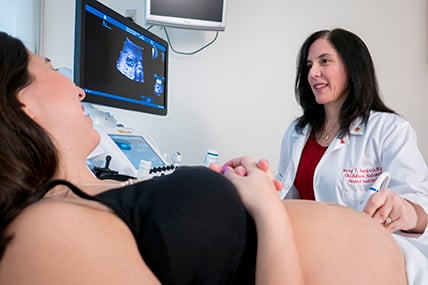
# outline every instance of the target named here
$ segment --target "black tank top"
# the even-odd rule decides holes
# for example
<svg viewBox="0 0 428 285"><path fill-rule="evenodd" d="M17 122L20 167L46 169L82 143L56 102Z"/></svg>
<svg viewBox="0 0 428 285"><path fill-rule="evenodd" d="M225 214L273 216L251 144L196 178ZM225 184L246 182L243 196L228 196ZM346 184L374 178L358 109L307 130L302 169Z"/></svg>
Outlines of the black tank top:
<svg viewBox="0 0 428 285"><path fill-rule="evenodd" d="M65 184L77 195L83 198L97 201L111 208L131 230L143 259L160 281L165 284L254 284L256 244L256 236L253 222L248 216L233 185L221 175L204 167L179 167L173 173L120 188L109 190L94 196L90 196L75 186L66 181L56 180L49 184L49 189L58 184Z"/></svg>

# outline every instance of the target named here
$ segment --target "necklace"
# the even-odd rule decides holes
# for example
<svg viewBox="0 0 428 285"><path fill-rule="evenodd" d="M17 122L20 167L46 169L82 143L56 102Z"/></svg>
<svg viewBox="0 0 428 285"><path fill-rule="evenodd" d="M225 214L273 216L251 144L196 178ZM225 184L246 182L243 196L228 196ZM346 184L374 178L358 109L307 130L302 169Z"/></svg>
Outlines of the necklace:
<svg viewBox="0 0 428 285"><path fill-rule="evenodd" d="M102 182L102 181L95 183L88 183L80 184L80 187L89 187L108 186L114 188L119 187L123 187L127 186L143 181L148 180L153 177L150 176L146 176L148 177L136 178L134 179L132 178L125 181L116 181L106 182L108 181ZM61 190L50 193L44 196L44 198L66 197L70 191L69 187Z"/></svg>
<svg viewBox="0 0 428 285"><path fill-rule="evenodd" d="M60 196L63 197L67 196L67 195L70 190L70 189L67 188L62 190L54 192L53 192L49 194L44 196L44 198L52 198Z"/></svg>
<svg viewBox="0 0 428 285"><path fill-rule="evenodd" d="M320 140L323 141L328 141L330 139L331 135L337 126L338 121L335 121L331 126L331 128L327 131L326 132L324 135L321 135Z"/></svg>
<svg viewBox="0 0 428 285"><path fill-rule="evenodd" d="M116 186L123 187L127 186L143 181L148 180L152 178L151 176L145 176L147 177L135 178L131 178L125 181L106 182L88 183L80 184L80 186L92 187L95 186Z"/></svg>
<svg viewBox="0 0 428 285"><path fill-rule="evenodd" d="M327 132L321 139L325 141L327 141L330 137L330 133Z"/></svg>

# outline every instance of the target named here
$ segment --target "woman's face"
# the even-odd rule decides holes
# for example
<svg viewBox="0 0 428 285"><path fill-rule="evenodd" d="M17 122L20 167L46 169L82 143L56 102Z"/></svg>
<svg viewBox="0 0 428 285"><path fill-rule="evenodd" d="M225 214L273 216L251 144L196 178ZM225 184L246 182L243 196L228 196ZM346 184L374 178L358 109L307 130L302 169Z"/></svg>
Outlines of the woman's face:
<svg viewBox="0 0 428 285"><path fill-rule="evenodd" d="M348 78L345 66L341 58L335 49L327 39L322 38L315 41L311 46L308 53L307 61L307 65L309 69L308 76L308 81L316 100L317 104L330 105L336 105L341 106L347 97L348 83Z"/></svg>
<svg viewBox="0 0 428 285"><path fill-rule="evenodd" d="M54 70L48 59L30 53L30 57L28 69L33 79L30 85L21 90L18 95L18 99L23 106L23 110L38 124L43 128L51 135L56 146L61 153L69 151L77 155L86 156L95 148L99 141L99 135L92 127L92 120L84 113L84 109L81 103L85 96L84 91L63 75Z"/></svg>

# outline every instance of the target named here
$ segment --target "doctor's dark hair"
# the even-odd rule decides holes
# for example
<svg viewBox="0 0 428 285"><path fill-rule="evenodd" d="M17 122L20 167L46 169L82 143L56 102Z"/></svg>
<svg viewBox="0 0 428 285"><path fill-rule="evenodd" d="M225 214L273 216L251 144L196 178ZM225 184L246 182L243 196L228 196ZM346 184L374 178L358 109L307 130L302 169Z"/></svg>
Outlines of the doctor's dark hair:
<svg viewBox="0 0 428 285"><path fill-rule="evenodd" d="M15 234L7 230L8 225L28 206L42 198L42 186L52 179L58 163L58 157L55 146L47 133L24 112L17 96L21 90L32 83L32 75L28 72L29 55L27 49L21 41L0 31L0 154L0 261L3 256L7 245Z"/></svg>
<svg viewBox="0 0 428 285"><path fill-rule="evenodd" d="M300 133L308 123L316 135L322 131L325 114L323 105L317 103L308 80L309 68L307 64L307 59L310 47L317 40L323 38L328 40L338 53L344 64L348 79L348 96L342 106L339 117L340 124L339 137L349 133L349 129L352 122L360 116L365 124L369 120L370 111L376 111L394 113L394 111L386 106L380 97L374 65L369 50L363 41L356 35L346 30L338 28L333 30L321 30L314 33L308 37L301 47L297 60L297 70L295 82L295 96L303 111L303 115L297 119L296 130Z"/></svg>

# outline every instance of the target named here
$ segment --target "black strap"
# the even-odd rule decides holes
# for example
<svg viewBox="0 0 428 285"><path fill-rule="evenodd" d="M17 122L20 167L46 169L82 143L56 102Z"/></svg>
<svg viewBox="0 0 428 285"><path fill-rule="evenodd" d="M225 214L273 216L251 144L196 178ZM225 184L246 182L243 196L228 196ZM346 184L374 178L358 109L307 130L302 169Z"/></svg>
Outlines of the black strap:
<svg viewBox="0 0 428 285"><path fill-rule="evenodd" d="M65 180L57 179L58 180L53 180L47 183L44 188L42 192L42 196L46 195L46 193L54 187L59 185L63 185L68 187L72 192L80 197L85 199L97 201L98 200L94 197L86 193L76 186L70 182Z"/></svg>

